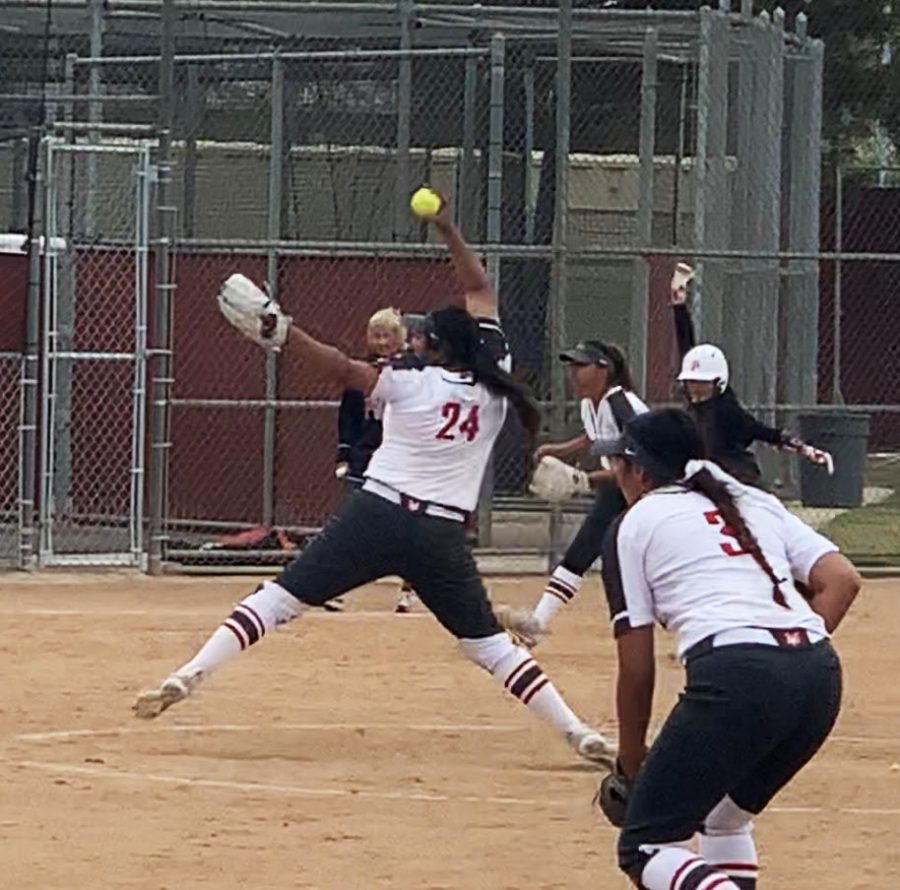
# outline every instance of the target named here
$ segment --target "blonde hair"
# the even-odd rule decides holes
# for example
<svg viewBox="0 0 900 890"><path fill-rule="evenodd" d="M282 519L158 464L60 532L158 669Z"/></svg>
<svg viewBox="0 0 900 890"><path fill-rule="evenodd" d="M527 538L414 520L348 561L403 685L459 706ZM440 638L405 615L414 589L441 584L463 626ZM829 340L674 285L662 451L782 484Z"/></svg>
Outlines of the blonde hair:
<svg viewBox="0 0 900 890"><path fill-rule="evenodd" d="M388 307L376 311L370 318L368 322L368 327L382 327L393 331L397 334L398 339L401 343L405 342L407 334L406 329L400 312L396 308Z"/></svg>

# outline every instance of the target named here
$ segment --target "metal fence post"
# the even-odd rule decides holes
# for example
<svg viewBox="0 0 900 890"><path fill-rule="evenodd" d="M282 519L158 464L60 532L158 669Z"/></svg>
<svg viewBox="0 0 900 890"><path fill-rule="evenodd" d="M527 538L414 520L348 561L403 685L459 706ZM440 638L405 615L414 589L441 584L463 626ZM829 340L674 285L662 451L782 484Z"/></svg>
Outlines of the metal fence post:
<svg viewBox="0 0 900 890"><path fill-rule="evenodd" d="M457 202L457 221L464 236L470 239L476 237L473 221L476 217L477 197L477 177L475 173L475 155L478 71L478 60L472 56L465 58L464 79L462 152L459 175L459 196Z"/></svg>
<svg viewBox="0 0 900 890"><path fill-rule="evenodd" d="M822 108L821 43L807 40L803 56L792 62L792 111L789 121L789 250L813 253L818 249L820 216L819 206ZM817 396L818 352L818 264L814 261L792 261L789 266L785 313L786 332L784 396L789 404L814 404ZM798 34L805 37L806 17L801 13L798 17Z"/></svg>
<svg viewBox="0 0 900 890"><path fill-rule="evenodd" d="M96 235L96 205L98 181L98 158L93 152L87 155L87 185L85 197L84 235L91 241ZM103 55L105 0L90 0L90 54L93 59ZM89 93L92 97L99 96L102 91L102 67L92 62L89 69ZM103 103L99 101L89 101L88 106L89 121L93 124L101 122L103 118ZM99 138L98 130L90 130L88 135L90 143L96 143Z"/></svg>
<svg viewBox="0 0 900 890"><path fill-rule="evenodd" d="M831 404L843 404L843 395L841 385L842 357L841 350L842 324L842 281L843 263L839 257L834 264L834 297L832 330L833 348L833 362L831 392ZM835 169L835 251L839 256L843 250L843 176L842 159L838 158Z"/></svg>
<svg viewBox="0 0 900 890"><path fill-rule="evenodd" d="M738 45L737 81L735 116L736 136L736 167L732 192L732 205L730 217L730 247L738 251L751 248L750 221L752 147L753 143L752 122L755 71L752 32L752 13L749 0L744 0L741 5L742 33ZM726 276L727 286L731 308L731 328L733 336L728 344L728 356L734 380L745 381L748 350L748 332L751 328L751 287L747 281L753 267L751 261L739 258Z"/></svg>
<svg viewBox="0 0 900 890"><path fill-rule="evenodd" d="M488 160L487 208L486 219L486 242L490 244L501 242L504 117L505 59L505 39L501 34L492 36L490 48L490 63L491 69ZM499 276L500 268L498 254L490 253L487 258L487 272L495 289L499 294Z"/></svg>
<svg viewBox="0 0 900 890"><path fill-rule="evenodd" d="M693 171L694 201L694 225L693 246L697 257L693 314L699 338L703 339L705 327L704 275L706 262L702 255L706 244L707 169L710 95L710 76L711 9L703 6L700 11L700 23L697 86L696 136Z"/></svg>
<svg viewBox="0 0 900 890"><path fill-rule="evenodd" d="M407 52L399 60L397 104L397 145L394 205L394 240L406 240L406 234L410 229L410 215L408 205L410 186L411 107L412 101L412 58ZM408 52L412 46L412 22L414 6L413 0L398 0L398 11L400 22L400 48Z"/></svg>
<svg viewBox="0 0 900 890"><path fill-rule="evenodd" d="M533 161L534 143L535 94L534 65L533 54L528 55L523 72L523 85L525 108L523 157L525 166L524 173L524 241L528 244L534 244L535 226L535 206Z"/></svg>
<svg viewBox="0 0 900 890"><path fill-rule="evenodd" d="M706 166L705 183L706 193L703 240L703 247L707 249L723 249L727 247L727 230L729 207L729 196L726 167L728 99L728 65L729 21L727 13L705 9L700 14L708 20L708 72L707 95L708 104L706 158L697 159ZM702 288L703 313L702 338L720 344L723 336L724 263L721 259L704 260Z"/></svg>
<svg viewBox="0 0 900 890"><path fill-rule="evenodd" d="M653 238L655 133L656 119L658 33L657 28L647 28L644 35L641 91L641 103L639 145L639 195L637 213L637 243L640 250L650 250ZM630 325L629 363L635 375L635 384L640 393L645 393L647 373L647 351L646 347L649 306L649 275L648 260L639 256L634 259L632 280L633 284Z"/></svg>
<svg viewBox="0 0 900 890"><path fill-rule="evenodd" d="M502 239L502 192L505 80L505 38L498 34L492 37L490 47L490 94L486 231L486 241L488 245L499 244ZM492 508L494 481L493 457L488 466L479 496L478 525L479 545L489 547L492 539ZM500 259L498 254L489 250L486 263L486 271L496 293L500 294Z"/></svg>
<svg viewBox="0 0 900 890"><path fill-rule="evenodd" d="M549 303L550 329L549 333L551 378L550 395L550 431L555 440L560 441L564 435L566 404L566 382L564 366L554 358L565 348L566 326L566 302L568 280L567 257L568 235L571 85L573 13L573 0L560 0L558 19L556 94L556 156L552 252ZM560 552L563 527L563 514L556 504L550 513L550 545L548 571L552 571Z"/></svg>
<svg viewBox="0 0 900 890"><path fill-rule="evenodd" d="M18 568L33 568L36 562L36 505L37 489L39 396L41 297L41 267L44 226L44 160L40 133L36 130L30 138L28 166L30 176L28 218L29 252L29 266L24 351L21 369L20 397L18 508Z"/></svg>
<svg viewBox="0 0 900 890"><path fill-rule="evenodd" d="M280 240L281 236L284 158L284 64L277 54L272 59L269 187L267 234L270 242ZM277 420L277 410L274 403L277 398L278 368L276 354L268 349L265 354L266 406L264 414L263 441L263 469L262 520L264 524L273 524L275 511L275 459ZM276 248L270 246L267 251L267 279L270 295L278 300L278 253Z"/></svg>
<svg viewBox="0 0 900 890"><path fill-rule="evenodd" d="M150 515L148 569L151 574L162 574L166 534L168 464L171 445L170 424L170 402L172 379L171 313L174 284L171 280L170 252L173 246L174 228L174 207L169 206L169 189L172 170L171 145L174 110L173 98L176 9L175 0L163 0L161 52L159 83L159 141L156 166L155 302L152 355L153 359L152 394L149 439L151 447L149 494L149 511Z"/></svg>

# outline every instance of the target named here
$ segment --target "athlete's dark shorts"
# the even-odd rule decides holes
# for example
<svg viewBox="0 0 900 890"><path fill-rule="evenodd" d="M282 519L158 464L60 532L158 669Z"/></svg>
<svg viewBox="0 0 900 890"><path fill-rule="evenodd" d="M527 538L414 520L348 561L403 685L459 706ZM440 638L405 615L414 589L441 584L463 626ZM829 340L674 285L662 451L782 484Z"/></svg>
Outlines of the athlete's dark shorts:
<svg viewBox="0 0 900 890"><path fill-rule="evenodd" d="M601 554L603 542L607 531L616 517L622 513L626 507L626 502L618 487L611 483L603 483L597 488L594 501L588 513L560 563L562 567L578 575L584 575Z"/></svg>
<svg viewBox="0 0 900 890"><path fill-rule="evenodd" d="M384 576L398 575L410 584L422 602L448 631L459 638L482 638L501 632L473 557L463 522L411 513L404 508L367 491L356 491L349 494L320 533L282 573L276 581L305 604L318 606L348 591Z"/></svg>
<svg viewBox="0 0 900 890"><path fill-rule="evenodd" d="M795 648L778 648L761 645L740 645L711 648L686 662L686 688L651 748L634 785L619 842L619 866L636 881L648 857L640 852L640 846L687 841L701 829L705 817L727 794L739 808L757 815L813 756L829 734L839 713L842 685L840 660L828 640Z"/></svg>

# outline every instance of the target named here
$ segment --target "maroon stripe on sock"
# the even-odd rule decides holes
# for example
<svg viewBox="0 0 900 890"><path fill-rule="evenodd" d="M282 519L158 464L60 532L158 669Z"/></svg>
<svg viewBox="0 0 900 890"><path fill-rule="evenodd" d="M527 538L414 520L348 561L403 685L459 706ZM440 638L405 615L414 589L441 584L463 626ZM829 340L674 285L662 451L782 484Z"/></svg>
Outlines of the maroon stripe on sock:
<svg viewBox="0 0 900 890"><path fill-rule="evenodd" d="M732 883L729 877L725 876L722 876L706 886L703 890L714 890L714 888L719 887L723 885L728 883Z"/></svg>
<svg viewBox="0 0 900 890"><path fill-rule="evenodd" d="M530 658L527 658L519 664L507 678L504 684L505 688L509 689L511 685L518 675L528 666L534 664L534 660Z"/></svg>
<svg viewBox="0 0 900 890"><path fill-rule="evenodd" d="M549 682L549 678L545 677L532 688L522 699L523 704L528 705L538 692L540 692Z"/></svg>
<svg viewBox="0 0 900 890"><path fill-rule="evenodd" d="M237 627L230 623L230 618L223 623L223 626L230 630L236 637L240 645L242 651L248 646L242 634Z"/></svg>
<svg viewBox="0 0 900 890"><path fill-rule="evenodd" d="M542 676L542 671L539 665L533 662L532 664L513 684L510 688L510 693L520 699L529 687Z"/></svg>
<svg viewBox="0 0 900 890"><path fill-rule="evenodd" d="M563 595L567 601L573 599L577 591L561 582L557 579L551 578L546 585L548 592L552 592Z"/></svg>
<svg viewBox="0 0 900 890"><path fill-rule="evenodd" d="M758 872L758 865L750 863L712 863L717 870L726 871L737 870Z"/></svg>
<svg viewBox="0 0 900 890"><path fill-rule="evenodd" d="M545 588L545 593L552 595L562 602L564 605L568 605L570 600L563 595L557 591L549 587Z"/></svg>
<svg viewBox="0 0 900 890"><path fill-rule="evenodd" d="M721 874L721 872L704 862L689 871L683 879L680 886L680 890L701 890L701 886L704 886L704 890L710 890L711 887L720 885L724 882L730 882L730 878Z"/></svg>
<svg viewBox="0 0 900 890"><path fill-rule="evenodd" d="M265 635L266 631L265 625L264 623L256 611L251 607L245 603L239 603L236 608L245 610L256 622L258 625L260 637Z"/></svg>
<svg viewBox="0 0 900 890"><path fill-rule="evenodd" d="M260 632L254 620L246 613L236 608L232 613L229 619L242 629L246 635L249 645L255 644L260 639Z"/></svg>
<svg viewBox="0 0 900 890"><path fill-rule="evenodd" d="M677 890L677 885L680 879L685 872L703 861L700 857L694 857L687 860L677 869L672 878L669 890Z"/></svg>

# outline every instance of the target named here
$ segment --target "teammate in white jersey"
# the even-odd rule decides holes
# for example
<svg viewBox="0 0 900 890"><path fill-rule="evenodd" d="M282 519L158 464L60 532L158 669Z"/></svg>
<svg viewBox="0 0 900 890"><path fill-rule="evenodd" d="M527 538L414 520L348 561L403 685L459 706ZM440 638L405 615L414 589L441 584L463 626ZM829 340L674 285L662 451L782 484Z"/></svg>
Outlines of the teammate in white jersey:
<svg viewBox="0 0 900 890"><path fill-rule="evenodd" d="M571 388L581 399L582 434L564 443L542 445L535 454L537 467L531 489L534 493L551 501L566 500L576 494L594 493L593 504L559 564L553 571L532 613L511 609L500 612L503 623L526 644L533 647L548 630L552 619L563 606L571 603L581 587L584 576L600 555L603 539L612 522L625 508L625 502L612 477L607 459L603 458L601 467L588 473L561 463L586 454L594 441L620 436L626 420L648 409L635 392L623 353L614 345L595 340L585 340L560 355L560 360L566 364Z"/></svg>
<svg viewBox="0 0 900 890"><path fill-rule="evenodd" d="M646 413L627 423L622 439L602 445L630 507L605 542L603 575L618 652L619 757L615 771L602 782L597 801L612 822L620 826L619 865L643 890L755 890L758 864L750 822L816 753L837 719L841 695L841 667L829 639L859 590L859 576L835 545L790 514L776 498L737 481L714 463L702 460L698 430L686 412L670 410ZM679 654L686 667L686 687L648 752L645 746L654 687L653 626L656 622L679 635ZM684 846L699 832L699 856Z"/></svg>
<svg viewBox="0 0 900 890"><path fill-rule="evenodd" d="M440 623L459 640L462 651L539 717L553 725L583 758L609 763L610 749L604 737L577 718L528 651L514 644L497 622L466 537L466 518L476 506L479 489L494 444L511 404L529 435L537 431L540 413L525 389L500 366L506 360L484 336L475 318L461 306L439 309L426 318L430 365L415 368L376 368L317 341L292 323L273 302L242 277L225 283L219 298L223 313L240 330L261 345L285 346L284 356L384 404L383 441L369 463L363 487L345 500L320 533L279 576L242 600L195 656L154 689L140 695L134 707L138 716L152 718L188 696L201 680L278 626L299 617L304 605L319 606L347 591L392 574L407 580ZM469 304L488 311L497 304L483 271L450 222L449 241L466 290Z"/></svg>

